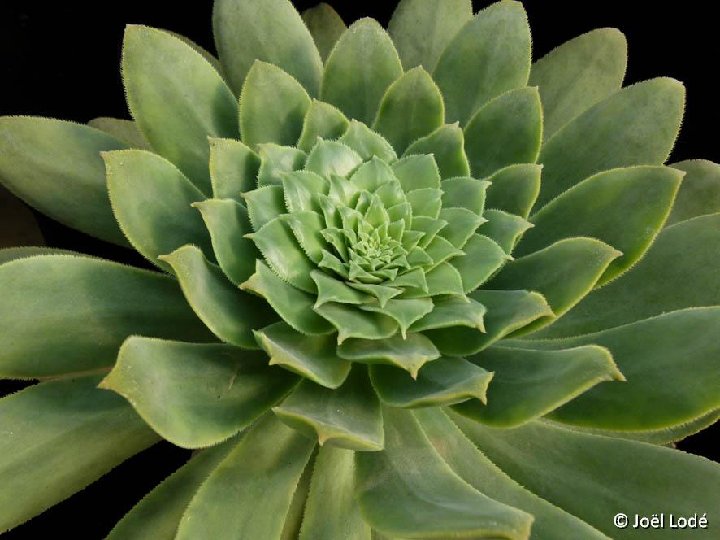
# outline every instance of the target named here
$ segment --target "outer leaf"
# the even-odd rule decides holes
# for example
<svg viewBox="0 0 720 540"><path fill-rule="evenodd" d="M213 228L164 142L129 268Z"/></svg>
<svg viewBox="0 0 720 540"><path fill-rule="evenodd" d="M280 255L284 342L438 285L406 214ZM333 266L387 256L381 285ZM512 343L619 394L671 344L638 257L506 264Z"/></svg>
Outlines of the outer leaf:
<svg viewBox="0 0 720 540"><path fill-rule="evenodd" d="M464 256L454 258L451 262L461 276L464 292L469 293L477 288L491 277L508 259L507 255L499 245L487 237L475 233L466 243L463 248Z"/></svg>
<svg viewBox="0 0 720 540"><path fill-rule="evenodd" d="M538 162L544 163L543 180L538 203L543 205L578 182L598 172L614 168L636 165L660 165L667 159L678 133L683 113L685 93L682 83L668 78L658 78L627 87L592 107L559 130L545 143Z"/></svg>
<svg viewBox="0 0 720 540"><path fill-rule="evenodd" d="M491 183L487 191L486 207L492 208L527 218L538 196L540 190L542 166L533 164L519 164L509 166L498 171L488 179Z"/></svg>
<svg viewBox="0 0 720 540"><path fill-rule="evenodd" d="M386 138L398 153L404 152L408 146L418 139L428 135L444 124L444 105L442 95L429 74L421 67L416 67L406 72L389 87L382 99L374 124L373 128Z"/></svg>
<svg viewBox="0 0 720 540"><path fill-rule="evenodd" d="M203 56L181 40L166 32L138 25L129 25L126 29L123 47L122 72L128 105L139 128L154 150L173 163L207 195L211 189L208 167L209 149L207 136L235 138L238 133L236 100L218 72Z"/></svg>
<svg viewBox="0 0 720 540"><path fill-rule="evenodd" d="M363 519L355 500L355 477L354 452L330 446L325 446L319 450L313 473L299 540L336 540L340 538L347 540L371 540L370 529Z"/></svg>
<svg viewBox="0 0 720 540"><path fill-rule="evenodd" d="M4 264L15 260L33 257L39 255L72 255L83 256L83 255L72 251L54 248L30 246L22 246L18 247L0 248L0 264Z"/></svg>
<svg viewBox="0 0 720 540"><path fill-rule="evenodd" d="M246 77L240 98L240 130L244 144L253 147L257 144L271 142L280 145L295 145L301 133L306 113L312 101L300 83L280 68L262 61L255 61Z"/></svg>
<svg viewBox="0 0 720 540"><path fill-rule="evenodd" d="M671 166L687 173L683 180L682 184L674 203L672 211L666 223L669 225L698 216L720 212L720 165L704 160L687 160Z"/></svg>
<svg viewBox="0 0 720 540"><path fill-rule="evenodd" d="M286 0L219 0L214 4L213 21L213 28L217 49L225 71L235 92L239 94L246 76L255 60L260 60L277 66L291 75L303 85L311 96L317 96L322 72L322 61L310 33L292 4Z"/></svg>
<svg viewBox="0 0 720 540"><path fill-rule="evenodd" d="M273 408L273 412L285 423L313 438L317 438L321 446L325 444L358 451L377 451L383 449L383 425L380 403L371 386L364 367L357 367L350 374L342 386L335 390L319 387L306 379L278 406Z"/></svg>
<svg viewBox="0 0 720 540"><path fill-rule="evenodd" d="M377 453L356 453L357 485L360 508L369 525L392 537L415 538L443 538L458 537L470 539L493 538L515 539L528 538L532 519L530 515L489 498L474 489L453 472L437 453L424 435L412 413L395 409L386 409L384 413L386 446L385 451Z"/></svg>
<svg viewBox="0 0 720 540"><path fill-rule="evenodd" d="M470 0L447 0L440 2L436 0L402 0L397 6L390 21L388 28L406 70L422 65L429 73L434 70L438 60L452 39L468 21L472 19L473 12Z"/></svg>
<svg viewBox="0 0 720 540"><path fill-rule="evenodd" d="M479 108L492 99L507 91L525 86L529 78L531 60L530 33L526 14L521 3L506 1L495 3L477 14L474 19L466 24L449 44L439 59L433 75L445 98L447 120L451 122L458 121L464 126Z"/></svg>
<svg viewBox="0 0 720 540"><path fill-rule="evenodd" d="M531 223L516 215L501 210L489 209L484 212L484 216L488 221L480 228L479 232L493 240L509 255L513 250L518 240L524 232L533 227Z"/></svg>
<svg viewBox="0 0 720 540"><path fill-rule="evenodd" d="M164 159L150 152L141 150L126 150L102 154L106 164L108 188L115 215L123 231L135 248L150 261L164 269L170 268L157 257L168 253L187 243L196 243L208 256L213 253L207 231L200 216L191 206L205 197L176 167Z"/></svg>
<svg viewBox="0 0 720 540"><path fill-rule="evenodd" d="M210 171L213 195L217 198L230 198L240 202L242 194L257 187L257 178L261 162L259 156L249 148L239 141L231 139L220 139L210 138Z"/></svg>
<svg viewBox="0 0 720 540"><path fill-rule="evenodd" d="M443 179L470 176L470 167L464 149L464 137L462 129L456 124L442 126L430 134L413 142L405 151L404 156L428 154L433 154Z"/></svg>
<svg viewBox="0 0 720 540"><path fill-rule="evenodd" d="M214 338L203 326L188 306L174 280L166 276L94 258L68 255L45 255L17 260L0 266L0 282L7 284L0 307L0 326L5 329L0 335L0 348L3 352L0 362L0 376L14 378L31 378L55 376L107 368L113 364L119 346L128 335L136 334L173 339L210 341Z"/></svg>
<svg viewBox="0 0 720 540"><path fill-rule="evenodd" d="M126 144L131 148L145 149L150 151L150 146L134 121L107 117L100 117L92 119L88 122L88 126L98 129L110 135Z"/></svg>
<svg viewBox="0 0 720 540"><path fill-rule="evenodd" d="M402 66L391 39L380 25L372 19L365 18L355 22L341 37L335 46L327 61L323 75L321 95L323 100L336 106L349 117L369 125L374 119L382 97L390 84L402 75Z"/></svg>
<svg viewBox="0 0 720 540"><path fill-rule="evenodd" d="M505 428L517 426L544 415L576 397L600 382L612 380L624 380L608 350L598 346L590 345L554 351L536 351L525 349L511 349L492 346L469 360L475 364L495 373L488 392L487 405L471 401L457 405L454 409L462 414L486 424Z"/></svg>
<svg viewBox="0 0 720 540"><path fill-rule="evenodd" d="M186 299L197 315L215 335L224 341L248 349L256 349L257 345L251 331L267 325L275 319L275 314L266 303L254 296L239 290L229 282L219 267L209 263L197 247L187 244L162 258L173 268Z"/></svg>
<svg viewBox="0 0 720 540"><path fill-rule="evenodd" d="M259 344L267 353L270 358L270 365L279 365L304 377L320 385L333 389L338 388L346 379L350 371L351 363L339 357L336 352L336 339L334 335L316 336L306 336L294 330L287 324L282 321L255 332L255 336Z"/></svg>
<svg viewBox="0 0 720 540"><path fill-rule="evenodd" d="M624 35L618 30L613 28L603 28L586 33L561 45L533 64L529 84L538 86L543 104L544 120L544 135L546 139L555 133L558 129L593 105L620 90L627 67L627 42Z"/></svg>
<svg viewBox="0 0 720 540"><path fill-rule="evenodd" d="M637 538L637 530L630 527L620 530L613 525L613 518L620 509L632 518L636 513L643 516L661 513L686 516L704 512L708 501L716 501L720 495L720 466L705 459L666 448L618 439L583 434L537 422L512 430L486 428L477 423L452 414L452 418L479 449L517 481L539 496L560 507L614 538ZM677 538L677 529L654 529L652 538L669 539ZM693 531L698 538L711 538L714 533L711 529ZM708 520L717 516L717 510L708 507Z"/></svg>
<svg viewBox="0 0 720 540"><path fill-rule="evenodd" d="M174 540L180 519L195 493L209 475L225 457L234 444L230 441L226 443L199 453L150 492L123 517L108 535L107 540L124 540L130 538L138 538L146 535L158 540Z"/></svg>
<svg viewBox="0 0 720 540"><path fill-rule="evenodd" d="M194 540L198 538L211 538L220 540L240 538L279 538L298 482L305 467L310 458L314 445L310 440L284 425L272 416L268 416L253 426L199 489L181 520L177 536L179 540Z"/></svg>
<svg viewBox="0 0 720 540"><path fill-rule="evenodd" d="M308 28L312 36L320 54L322 60L325 61L337 41L347 28L344 22L340 16L331 6L323 2L314 7L303 11L301 15L304 23Z"/></svg>
<svg viewBox="0 0 720 540"><path fill-rule="evenodd" d="M526 232L516 251L515 255L523 255L549 245L556 240L573 236L585 236L599 239L622 251L622 256L612 262L601 278L600 284L610 281L629 268L642 257L659 231L669 213L682 179L682 173L673 169L662 167L634 167L600 173L578 184L555 199L531 218L536 227Z"/></svg>
<svg viewBox="0 0 720 540"><path fill-rule="evenodd" d="M473 175L480 178L491 174L504 167L519 163L533 163L537 160L542 139L542 106L537 88L520 88L501 95L480 108L465 127L465 147Z"/></svg>
<svg viewBox="0 0 720 540"><path fill-rule="evenodd" d="M0 122L0 180L4 186L31 206L64 224L113 243L126 246L127 242L113 217L107 192L104 168L99 152L126 148L125 144L115 138L90 127L63 121L31 117L1 117Z"/></svg>
<svg viewBox="0 0 720 540"><path fill-rule="evenodd" d="M309 153L318 140L318 138L327 139L336 139L345 133L349 126L349 121L342 112L332 105L319 101L313 100L304 120L302 131L297 146L302 150Z"/></svg>
<svg viewBox="0 0 720 540"><path fill-rule="evenodd" d="M264 353L250 352L224 344L199 344L165 341L132 336L122 344L115 367L100 383L100 387L117 392L128 400L147 423L166 440L186 448L200 448L218 444L244 429L288 393L297 383L297 377L283 370L268 367Z"/></svg>
<svg viewBox="0 0 720 540"><path fill-rule="evenodd" d="M96 388L97 377L43 383L31 387L0 400L0 431L4 434L0 441L0 480L3 488L0 492L0 530L5 531L22 523L83 488L128 458L150 446L159 439L120 397Z"/></svg>
<svg viewBox="0 0 720 540"><path fill-rule="evenodd" d="M340 357L355 362L374 364L388 364L408 371L412 377L416 379L419 370L426 362L434 360L441 356L431 341L419 333L409 333L405 339L397 335L387 339L377 340L351 339L344 342L339 346L337 352Z"/></svg>

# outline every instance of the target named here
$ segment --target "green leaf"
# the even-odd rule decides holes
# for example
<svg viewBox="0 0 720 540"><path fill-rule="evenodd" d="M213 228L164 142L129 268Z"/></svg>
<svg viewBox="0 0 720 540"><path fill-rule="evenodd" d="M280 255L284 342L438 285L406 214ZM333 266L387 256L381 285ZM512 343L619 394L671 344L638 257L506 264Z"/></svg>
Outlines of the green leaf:
<svg viewBox="0 0 720 540"><path fill-rule="evenodd" d="M557 131L544 145L539 160L544 165L542 185L538 203L543 205L580 181L600 171L636 165L660 165L665 162L676 140L683 114L685 98L684 86L676 80L667 78L657 78L627 87L595 105Z"/></svg>
<svg viewBox="0 0 720 540"><path fill-rule="evenodd" d="M239 285L248 279L254 272L256 260L260 255L252 241L243 236L252 232L247 210L244 206L231 199L208 199L192 205L200 211L210 235L214 253L223 272L235 285Z"/></svg>
<svg viewBox="0 0 720 540"><path fill-rule="evenodd" d="M210 263L196 246L186 245L161 258L173 268L187 301L197 315L215 335L225 342L248 349L258 349L252 331L273 322L275 315L266 303L254 296L239 290L226 277L220 268Z"/></svg>
<svg viewBox="0 0 720 540"><path fill-rule="evenodd" d="M537 335L537 337L569 337L599 331L683 308L720 305L720 293L717 270L720 265L720 214L713 214L684 221L663 230L642 260L619 279L592 292L579 304L561 319ZM658 290L658 283L663 283L662 290Z"/></svg>
<svg viewBox="0 0 720 540"><path fill-rule="evenodd" d="M539 87L544 113L544 135L546 139L553 135L557 130L590 107L620 90L627 67L627 42L624 35L618 30L613 28L604 28L594 30L571 40L558 47L533 64L529 84Z"/></svg>
<svg viewBox="0 0 720 540"><path fill-rule="evenodd" d="M255 332L255 336L258 342L270 358L270 365L279 365L302 376L322 386L333 389L338 388L346 379L350 371L351 363L340 358L336 352L336 337L331 334L320 336L306 336L292 329L287 323L280 322Z"/></svg>
<svg viewBox="0 0 720 540"><path fill-rule="evenodd" d="M88 122L88 126L98 129L108 134L132 148L151 150L149 144L134 121L107 117L99 117L93 119Z"/></svg>
<svg viewBox="0 0 720 540"><path fill-rule="evenodd" d="M496 500L532 514L534 518L532 529L532 540L556 540L564 537L597 540L609 540L606 536L570 514L528 491L503 472L482 453L477 448L442 411L436 408L427 408L414 411L414 415L433 447L454 471L473 487L482 493L491 493Z"/></svg>
<svg viewBox="0 0 720 540"><path fill-rule="evenodd" d="M488 221L483 224L479 232L496 242L508 255L512 252L519 238L529 229L533 227L531 223L517 215L511 214L502 210L490 209L485 211L483 215Z"/></svg>
<svg viewBox="0 0 720 540"><path fill-rule="evenodd" d="M257 146L261 160L261 165L258 173L257 186L262 187L274 185L281 185L284 175L303 168L307 157L305 153L295 147L287 146L282 146L272 143L263 143Z"/></svg>
<svg viewBox="0 0 720 540"><path fill-rule="evenodd" d="M465 141L462 129L457 124L443 125L428 135L413 142L405 151L404 156L428 154L433 154L443 179L470 176L470 166L464 148Z"/></svg>
<svg viewBox="0 0 720 540"><path fill-rule="evenodd" d="M498 171L486 180L491 182L487 192L486 207L495 209L526 218L528 217L540 191L542 166L533 164L519 164L506 167Z"/></svg>
<svg viewBox="0 0 720 540"><path fill-rule="evenodd" d="M108 536L106 540L124 540L146 536L158 540L174 540L176 535L180 519L195 493L205 480L226 456L228 452L234 445L236 441L229 441L223 444L199 453L156 487L131 509L115 526Z"/></svg>
<svg viewBox="0 0 720 540"><path fill-rule="evenodd" d="M208 136L235 138L238 134L237 103L232 93L214 67L190 46L167 32L139 25L128 25L125 32L122 60L122 73L128 105L139 128L154 150L174 164L207 195L211 190L208 166L209 153Z"/></svg>
<svg viewBox="0 0 720 540"><path fill-rule="evenodd" d="M240 202L242 194L257 187L257 178L261 163L259 156L241 142L233 139L224 139L210 138L210 162L209 167L214 198L230 198Z"/></svg>
<svg viewBox="0 0 720 540"><path fill-rule="evenodd" d="M455 207L460 208L464 208L478 215L482 215L485 207L486 190L490 183L483 181L479 181L470 177L454 177L443 181L441 185L442 192L442 208L448 208Z"/></svg>
<svg viewBox="0 0 720 540"><path fill-rule="evenodd" d="M355 288L349 286L344 282L337 280L323 272L315 270L311 272L311 277L317 286L318 292L317 300L315 305L318 306L328 302L332 302L357 305L365 303L371 300L369 296L363 292L364 289L360 287ZM390 297L395 296L401 291L391 289ZM390 299L386 297L385 302Z"/></svg>
<svg viewBox="0 0 720 540"><path fill-rule="evenodd" d="M44 244L44 240L38 224L33 215L32 211L20 200L0 185L0 249L17 246L30 245L40 245Z"/></svg>
<svg viewBox="0 0 720 540"><path fill-rule="evenodd" d="M340 344L349 338L358 338L374 340L380 340L390 337L398 331L398 323L392 318L380 313L362 311L353 306L331 302L314 307L314 311L333 325L338 331L338 343Z"/></svg>
<svg viewBox="0 0 720 540"><path fill-rule="evenodd" d="M296 288L284 281L276 274L261 260L257 260L255 272L245 283L241 284L240 288L254 293L263 297L272 307L283 320L296 330L304 334L317 335L330 333L334 327L312 310L315 302L315 297Z"/></svg>
<svg viewBox="0 0 720 540"><path fill-rule="evenodd" d="M370 374L373 387L382 401L392 407L431 407L451 405L477 399L485 402L488 385L493 377L493 374L461 358L442 357L428 363L414 376L394 367L379 365L371 366Z"/></svg>
<svg viewBox="0 0 720 540"><path fill-rule="evenodd" d="M720 345L714 335L714 330L720 321L720 306L680 310L594 334L561 340L524 342L528 348L551 349L570 347L593 343L609 349L628 382L618 385L601 385L553 413L552 418L573 425L623 431L662 429L689 422L720 407L720 398L717 389L720 384Z"/></svg>
<svg viewBox="0 0 720 540"><path fill-rule="evenodd" d="M464 326L484 331L484 316L486 312L486 308L481 304L474 300L461 297L449 297L434 300L434 306L432 311L413 325L411 330L419 332L432 329L439 329L460 326Z"/></svg>
<svg viewBox="0 0 720 540"><path fill-rule="evenodd" d="M280 536L280 540L297 540L300 530L302 524L304 509L309 492L311 479L314 468L314 464L317 453L317 447L311 455L311 457L304 469L298 482L294 492L289 510L285 519L282 532Z"/></svg>
<svg viewBox="0 0 720 540"><path fill-rule="evenodd" d="M480 178L491 174L505 167L519 163L535 163L538 157L542 140L542 106L537 88L532 87L508 91L489 102L477 111L465 128L465 148L473 175Z"/></svg>
<svg viewBox="0 0 720 540"><path fill-rule="evenodd" d="M154 264L166 270L168 266L160 260L159 256L170 252L187 243L193 243L201 247L204 253L211 256L213 253L209 236L201 217L192 207L193 203L203 200L205 196L173 165L160 156L144 150L121 150L102 154L107 170L107 183L114 214L123 231L135 249Z"/></svg>
<svg viewBox="0 0 720 540"><path fill-rule="evenodd" d="M183 448L200 448L218 444L244 429L286 395L297 384L298 378L284 370L268 367L265 355L222 344L197 344L130 336L121 346L115 367L101 382L98 387L114 391L129 401L146 423L165 439Z"/></svg>
<svg viewBox="0 0 720 540"><path fill-rule="evenodd" d="M303 21L308 28L312 36L320 54L322 61L326 60L335 44L347 28L344 22L340 16L331 6L323 2L312 8L307 9L301 13Z"/></svg>
<svg viewBox="0 0 720 540"><path fill-rule="evenodd" d="M410 333L404 338L397 335L389 338L380 340L362 339L349 339L340 344L337 349L337 354L342 358L355 362L371 364L387 364L405 370L415 378L423 365L428 362L439 358L440 354L432 342L420 333Z"/></svg>
<svg viewBox="0 0 720 540"><path fill-rule="evenodd" d="M321 94L322 100L336 106L349 117L370 125L374 119L381 100L390 84L401 76L403 72L400 60L391 39L382 27L374 19L364 18L352 24L337 42L327 60L323 76Z"/></svg>
<svg viewBox="0 0 720 540"><path fill-rule="evenodd" d="M404 152L408 146L418 139L427 136L444 124L444 105L442 95L429 74L421 67L416 67L406 72L389 87L383 97L373 127L390 142L395 150L400 153Z"/></svg>
<svg viewBox="0 0 720 540"><path fill-rule="evenodd" d="M377 157L373 157L368 161L359 166L352 174L349 179L357 190L365 190L371 193L375 192L383 185L389 183L397 183L393 169L386 163ZM402 191L400 187L398 191ZM404 198L400 200L404 202Z"/></svg>
<svg viewBox="0 0 720 540"><path fill-rule="evenodd" d="M350 125L345 133L340 137L339 141L353 149L361 156L364 161L370 160L373 157L377 157L387 163L392 163L397 159L397 155L389 142L385 140L382 136L368 128L365 124L356 120L351 120Z"/></svg>
<svg viewBox="0 0 720 540"><path fill-rule="evenodd" d="M4 488L0 491L0 530L5 531L22 523L85 487L128 458L154 444L158 439L122 398L96 388L97 377L84 378L49 382L30 387L0 400L0 432L4 433L0 441L0 482Z"/></svg>
<svg viewBox="0 0 720 540"><path fill-rule="evenodd" d="M34 117L6 117L0 117L0 182L14 194L31 206L59 222L107 241L124 246L128 244L113 216L107 192L104 166L99 152L126 148L124 143L96 129L70 122Z"/></svg>
<svg viewBox="0 0 720 540"><path fill-rule="evenodd" d="M473 13L471 2L467 0L402 0L397 6L390 21L388 28L406 70L422 65L429 73L434 70L439 58L450 42L466 23L472 19Z"/></svg>
<svg viewBox="0 0 720 540"><path fill-rule="evenodd" d="M85 255L68 250L66 250L41 246L20 246L18 247L0 248L0 264L4 264L16 260L23 259L40 255L66 255L85 256L90 257L89 255Z"/></svg>
<svg viewBox="0 0 720 540"><path fill-rule="evenodd" d="M439 189L441 185L441 179L440 172L432 155L412 155L401 159L392 165L392 169L400 182L404 191L408 192L421 189Z"/></svg>
<svg viewBox="0 0 720 540"><path fill-rule="evenodd" d="M458 271L450 263L444 262L438 265L432 270L426 274L429 296L446 295L463 295L463 287L462 278Z"/></svg>
<svg viewBox="0 0 720 540"><path fill-rule="evenodd" d="M486 405L471 401L456 406L455 410L464 415L489 425L508 428L520 425L551 412L601 382L613 380L620 381L624 380L609 351L603 347L590 345L552 351L537 351L526 349L491 347L469 359L472 363L494 373L494 377L489 389Z"/></svg>
<svg viewBox="0 0 720 540"><path fill-rule="evenodd" d="M465 327L455 327L438 330L427 330L425 334L443 355L456 356L476 354L511 333L524 327L538 319L552 316L552 311L546 301L540 293L519 290L509 291L479 290L471 294L472 298L486 307L487 311L484 321L485 332Z"/></svg>
<svg viewBox="0 0 720 540"><path fill-rule="evenodd" d="M317 100L313 100L308 110L303 123L302 131L297 144L298 148L306 152L310 152L318 140L319 137L326 140L339 138L348 128L350 124L348 120L342 112L332 105Z"/></svg>
<svg viewBox="0 0 720 540"><path fill-rule="evenodd" d="M265 225L287 212L284 200L284 191L282 187L278 185L265 185L243 194L243 199L247 209L250 222L254 230L259 230Z"/></svg>
<svg viewBox="0 0 720 540"><path fill-rule="evenodd" d="M498 270L505 264L508 258L505 252L497 243L487 237L477 234L473 234L462 248L465 255L453 258L450 263L460 273L464 292L468 293L476 289L485 282Z"/></svg>
<svg viewBox="0 0 720 540"><path fill-rule="evenodd" d="M488 538L519 539L529 538L532 516L489 498L471 487L452 471L430 444L411 412L385 408L385 452L356 454L356 480L359 505L366 520L371 527L393 537L414 538L448 538L452 537L472 539Z"/></svg>
<svg viewBox="0 0 720 540"><path fill-rule="evenodd" d="M509 90L524 87L528 80L531 62L531 48L530 31L525 10L520 2L505 1L495 3L478 13L473 20L465 24L440 57L433 75L445 98L447 122L459 121L464 126L479 108L492 99Z"/></svg>
<svg viewBox="0 0 720 540"><path fill-rule="evenodd" d="M474 235L478 227L487 220L466 208L443 207L440 212L439 218L449 223L438 234L446 239L456 248L461 250L470 237Z"/></svg>
<svg viewBox="0 0 720 540"><path fill-rule="evenodd" d="M585 236L599 239L621 251L622 255L610 264L598 283L603 284L617 277L637 262L645 253L657 235L669 213L682 179L682 173L666 167L651 167L641 166L604 172L584 180L559 196L530 218L535 228L526 232L518 246L515 255L523 255L538 250L560 239L575 236Z"/></svg>
<svg viewBox="0 0 720 540"><path fill-rule="evenodd" d="M318 194L327 192L329 188L328 181L322 177L314 173L307 171L296 171L283 177L283 190L286 208L291 213L316 210L318 206L315 197Z"/></svg>
<svg viewBox="0 0 720 540"><path fill-rule="evenodd" d="M479 449L516 481L541 497L583 520L604 533L618 539L638 538L638 531L630 527L619 530L612 522L619 509L633 520L633 515L648 516L658 512L678 516L702 515L708 502L720 498L720 466L706 459L670 449L642 443L583 434L537 422L513 430L488 428L452 413L452 418ZM660 540L677 538L677 529L654 529L651 536ZM696 538L711 538L714 533L709 529L702 531L698 528ZM712 509L706 518L713 517Z"/></svg>
<svg viewBox="0 0 720 540"><path fill-rule="evenodd" d="M355 500L355 478L354 452L331 446L324 446L318 453L313 473L299 540L371 540L370 529L363 519Z"/></svg>
<svg viewBox="0 0 720 540"><path fill-rule="evenodd" d="M199 538L227 539L234 538L280 538L296 487L313 451L314 443L296 431L285 426L272 415L268 415L254 425L200 487L182 518L177 535L178 540L195 540Z"/></svg>
<svg viewBox="0 0 720 540"><path fill-rule="evenodd" d="M536 291L544 295L555 316L542 319L533 324L533 328L549 324L554 318L559 318L590 292L609 266L621 253L599 240L583 237L575 237L561 240L543 249L507 263L500 272L487 284L488 288L502 290L515 290L524 289Z"/></svg>
<svg viewBox="0 0 720 540"><path fill-rule="evenodd" d="M221 62L235 92L239 94L247 74L255 60L260 60L274 65L282 69L301 83L312 97L317 97L322 73L322 60L311 35L297 11L289 0L219 0L214 4L213 19L213 31Z"/></svg>
<svg viewBox="0 0 720 540"><path fill-rule="evenodd" d="M430 312L433 308L433 303L431 299L427 298L404 298L400 299L391 299L386 302L385 306L381 307L370 304L364 304L360 306L361 309L386 315L395 320L399 326L400 333L403 339L406 338L408 329L417 321Z"/></svg>
<svg viewBox="0 0 720 540"><path fill-rule="evenodd" d="M305 380L278 406L273 408L273 412L285 423L318 441L321 446L325 444L358 451L377 451L383 449L383 438L382 415L379 401L370 384L364 367L356 367L341 386L334 390L318 386L312 382Z"/></svg>
<svg viewBox="0 0 720 540"><path fill-rule="evenodd" d="M359 154L343 143L335 141L319 141L307 157L306 170L319 174L320 176L327 177L334 175L344 177L348 175L362 163L362 158Z"/></svg>
<svg viewBox="0 0 720 540"><path fill-rule="evenodd" d="M135 334L172 339L184 339L196 341L210 341L214 339L188 306L176 282L168 276L94 258L69 255L44 255L17 260L0 266L0 282L6 284L0 304L0 348L3 352L0 362L0 377L29 378L48 377L109 368L114 363L118 348L128 335Z"/></svg>
<svg viewBox="0 0 720 540"><path fill-rule="evenodd" d="M240 127L243 142L252 148L258 144L270 142L290 146L296 143L301 133L305 117L312 101L300 83L281 69L273 65L258 60L254 62L246 77L242 90L239 109Z"/></svg>
<svg viewBox="0 0 720 540"><path fill-rule="evenodd" d="M180 40L197 52L209 63L213 66L218 73L225 79L220 62L215 56L205 49L185 36L169 30L163 30L163 31Z"/></svg>
<svg viewBox="0 0 720 540"><path fill-rule="evenodd" d="M720 165L704 160L689 160L671 165L674 169L678 169L686 173L666 225L671 225L681 221L702 215L711 214L720 212Z"/></svg>

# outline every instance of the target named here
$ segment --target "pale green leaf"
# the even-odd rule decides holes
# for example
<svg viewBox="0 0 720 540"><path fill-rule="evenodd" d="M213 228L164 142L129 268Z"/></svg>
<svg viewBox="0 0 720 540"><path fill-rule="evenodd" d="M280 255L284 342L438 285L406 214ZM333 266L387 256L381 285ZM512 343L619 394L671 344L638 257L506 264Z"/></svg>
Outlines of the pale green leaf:
<svg viewBox="0 0 720 540"><path fill-rule="evenodd" d="M345 144L354 150L361 156L363 160L368 160L375 156L387 163L393 163L397 158L396 153L390 143L377 133L369 128L363 123L356 120L351 120L347 131L340 137L339 141Z"/></svg>
<svg viewBox="0 0 720 540"><path fill-rule="evenodd" d="M462 248L465 255L453 258L450 264L455 267L461 276L464 292L468 293L476 289L485 282L507 262L508 258L505 252L497 243L487 237L474 233Z"/></svg>
<svg viewBox="0 0 720 540"><path fill-rule="evenodd" d="M689 160L674 164L670 166L686 173L677 196L671 213L665 225L671 225L680 221L703 215L720 212L720 165L706 160Z"/></svg>
<svg viewBox="0 0 720 540"><path fill-rule="evenodd" d="M131 148L151 150L149 144L134 121L107 117L99 117L93 119L88 122L88 126L98 129L125 143Z"/></svg>
<svg viewBox="0 0 720 540"><path fill-rule="evenodd" d="M464 208L478 215L482 215L485 207L486 193L487 188L490 184L485 181L479 181L470 177L455 177L444 180L441 185L442 192L442 204L443 208L452 208L450 207Z"/></svg>
<svg viewBox="0 0 720 540"><path fill-rule="evenodd" d="M488 221L482 225L478 232L488 237L498 244L508 255L511 254L519 238L529 229L533 227L531 223L519 216L502 210L490 209L485 211L483 215Z"/></svg>
<svg viewBox="0 0 720 540"><path fill-rule="evenodd" d="M239 140L210 138L210 160L209 167L214 198L232 198L240 203L242 194L257 187L257 178L261 162L259 156Z"/></svg>
<svg viewBox="0 0 720 540"><path fill-rule="evenodd" d="M428 362L440 358L440 353L430 340L420 333L410 333L404 338L398 335L385 339L378 340L364 339L348 339L338 346L337 352L339 357L355 362L373 364L387 364L405 370L415 377L422 366Z"/></svg>
<svg viewBox="0 0 720 540"><path fill-rule="evenodd" d="M380 340L390 337L398 331L398 323L392 318L381 313L362 311L355 306L330 302L314 308L315 312L328 321L338 330L338 344L349 338L358 338L374 340Z"/></svg>
<svg viewBox="0 0 720 540"><path fill-rule="evenodd" d="M434 300L434 306L432 311L413 325L411 330L419 332L432 329L439 329L460 326L464 326L484 331L484 316L486 312L486 308L478 302L472 299L468 299L461 297L448 297Z"/></svg>
<svg viewBox="0 0 720 540"><path fill-rule="evenodd" d="M349 126L349 121L342 112L332 105L317 100L313 100L308 110L304 120L302 130L297 145L302 150L309 153L318 140L318 138L329 140L338 138L345 133Z"/></svg>
<svg viewBox="0 0 720 540"><path fill-rule="evenodd" d="M261 163L257 180L257 186L261 187L273 185L282 185L282 181L285 174L302 169L305 165L307 156L303 151L291 146L283 146L272 143L263 143L258 145L258 151L261 159Z"/></svg>
<svg viewBox="0 0 720 540"><path fill-rule="evenodd" d="M518 164L505 167L486 179L491 183L487 191L486 207L504 211L524 218L528 217L540 191L542 166L534 164Z"/></svg>
<svg viewBox="0 0 720 540"><path fill-rule="evenodd" d="M470 175L470 166L464 148L465 141L462 129L456 124L442 126L428 135L413 142L405 151L404 156L428 154L432 154L434 157L443 179L466 176Z"/></svg>
<svg viewBox="0 0 720 540"><path fill-rule="evenodd" d="M306 167L307 170L318 174L324 177L328 177L331 175L337 175L343 177L347 176L361 164L363 160L359 154L348 146L341 142L333 141L319 141L315 146L308 156Z"/></svg>

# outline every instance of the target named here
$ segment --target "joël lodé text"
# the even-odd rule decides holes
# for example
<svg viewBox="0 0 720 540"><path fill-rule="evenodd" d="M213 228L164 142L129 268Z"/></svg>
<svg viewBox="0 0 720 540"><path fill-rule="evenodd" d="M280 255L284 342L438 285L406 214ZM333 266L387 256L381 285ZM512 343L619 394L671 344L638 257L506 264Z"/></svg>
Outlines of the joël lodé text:
<svg viewBox="0 0 720 540"><path fill-rule="evenodd" d="M649 516L637 514L631 517L631 527L635 529L708 529L707 513L700 514L696 513L685 516L672 514L658 513L649 515Z"/></svg>

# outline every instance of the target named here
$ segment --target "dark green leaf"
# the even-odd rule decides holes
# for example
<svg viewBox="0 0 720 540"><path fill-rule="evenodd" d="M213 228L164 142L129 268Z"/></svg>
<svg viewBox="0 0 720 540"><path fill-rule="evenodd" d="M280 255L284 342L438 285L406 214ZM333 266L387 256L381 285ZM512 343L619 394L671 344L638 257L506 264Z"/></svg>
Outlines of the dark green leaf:
<svg viewBox="0 0 720 540"><path fill-rule="evenodd" d="M322 61L326 60L337 41L347 28L344 22L338 13L328 4L322 2L316 6L302 12L302 19L309 30L319 51Z"/></svg>
<svg viewBox="0 0 720 540"><path fill-rule="evenodd" d="M704 160L687 160L670 166L686 173L666 225L671 225L680 221L703 215L720 212L720 165Z"/></svg>
<svg viewBox="0 0 720 540"><path fill-rule="evenodd" d="M151 150L149 144L134 121L107 117L99 117L93 119L88 122L88 126L98 129L110 135L126 144L131 148Z"/></svg>
<svg viewBox="0 0 720 540"><path fill-rule="evenodd" d="M240 141L229 139L223 139L209 138L210 148L210 172L213 194L215 198L232 198L240 203L242 194L257 187L257 177L261 163L258 155Z"/></svg>
<svg viewBox="0 0 720 540"><path fill-rule="evenodd" d="M456 124L442 126L427 136L417 140L410 145L405 152L404 156L428 154L433 154L443 179L466 176L470 175L470 168L464 148L465 141L462 129Z"/></svg>
<svg viewBox="0 0 720 540"><path fill-rule="evenodd" d="M491 182L487 192L486 207L495 209L526 218L528 217L540 191L542 166L533 164L519 164L509 166L498 171L486 180Z"/></svg>

